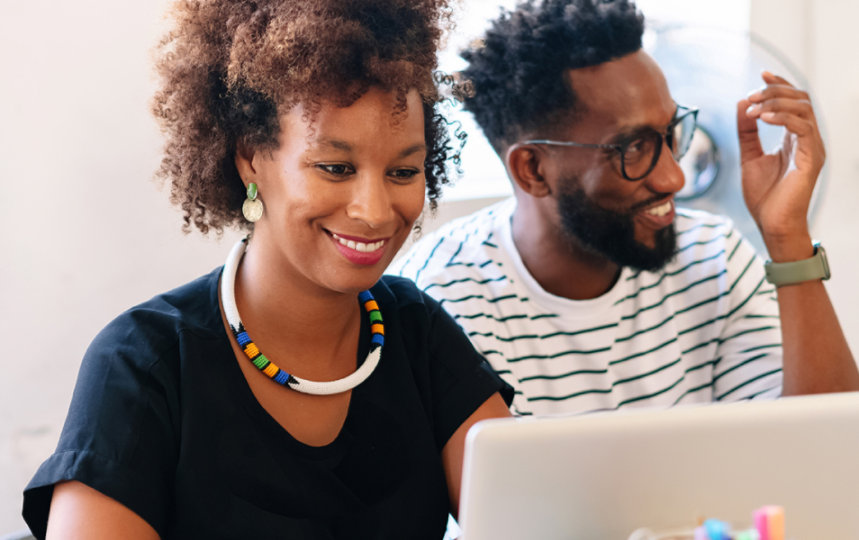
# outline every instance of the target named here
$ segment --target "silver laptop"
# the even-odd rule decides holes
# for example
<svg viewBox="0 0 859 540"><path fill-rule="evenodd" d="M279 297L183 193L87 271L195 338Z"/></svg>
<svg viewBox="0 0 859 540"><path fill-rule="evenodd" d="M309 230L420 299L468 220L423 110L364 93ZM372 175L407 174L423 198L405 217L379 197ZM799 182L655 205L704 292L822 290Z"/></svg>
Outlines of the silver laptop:
<svg viewBox="0 0 859 540"><path fill-rule="evenodd" d="M787 540L859 540L859 392L785 398L773 401L707 405L660 410L602 413L566 418L529 418L482 421L469 431L466 446L459 520L463 540L542 539L628 539L646 528L656 534L694 528L703 519L714 518L729 522L736 530L752 527L754 510L765 505L783 506Z"/></svg>

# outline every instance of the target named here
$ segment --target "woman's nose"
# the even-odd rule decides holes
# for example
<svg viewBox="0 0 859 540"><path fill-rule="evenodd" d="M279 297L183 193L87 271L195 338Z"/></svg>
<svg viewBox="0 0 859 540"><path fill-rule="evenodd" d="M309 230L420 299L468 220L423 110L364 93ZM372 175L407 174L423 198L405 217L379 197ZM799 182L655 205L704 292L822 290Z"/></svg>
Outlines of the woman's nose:
<svg viewBox="0 0 859 540"><path fill-rule="evenodd" d="M393 212L392 204L385 177L381 174L376 173L362 175L352 186L351 199L347 207L347 217L361 221L371 228L377 229L390 222Z"/></svg>

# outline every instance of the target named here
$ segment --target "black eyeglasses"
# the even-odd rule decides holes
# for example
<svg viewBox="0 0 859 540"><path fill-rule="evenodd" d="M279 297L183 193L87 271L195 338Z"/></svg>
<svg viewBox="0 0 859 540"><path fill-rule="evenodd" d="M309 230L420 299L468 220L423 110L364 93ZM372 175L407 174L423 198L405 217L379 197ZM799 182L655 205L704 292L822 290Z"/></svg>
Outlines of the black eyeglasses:
<svg viewBox="0 0 859 540"><path fill-rule="evenodd" d="M678 105L674 119L663 132L648 127L641 130L628 140L617 144L592 144L543 139L527 140L517 144L548 145L573 147L612 149L619 153L620 159L620 170L625 179L631 181L638 181L648 175L655 167L660 157L663 141L671 151L675 160L680 160L688 150L697 124L697 117L698 109L683 107Z"/></svg>

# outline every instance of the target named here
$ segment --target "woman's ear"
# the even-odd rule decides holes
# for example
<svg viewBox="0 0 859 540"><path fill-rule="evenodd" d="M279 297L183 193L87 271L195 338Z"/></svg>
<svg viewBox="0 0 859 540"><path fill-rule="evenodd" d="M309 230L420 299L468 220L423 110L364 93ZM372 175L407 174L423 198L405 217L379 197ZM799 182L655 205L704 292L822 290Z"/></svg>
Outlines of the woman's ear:
<svg viewBox="0 0 859 540"><path fill-rule="evenodd" d="M508 148L505 163L509 174L514 183L521 189L533 197L546 197L551 193L551 189L545 180L540 160L543 155L537 147L532 145L521 145L517 143Z"/></svg>
<svg viewBox="0 0 859 540"><path fill-rule="evenodd" d="M246 186L250 182L255 181L257 175L257 171L254 163L255 151L245 144L239 142L236 146L235 156L234 158L236 168L243 182Z"/></svg>

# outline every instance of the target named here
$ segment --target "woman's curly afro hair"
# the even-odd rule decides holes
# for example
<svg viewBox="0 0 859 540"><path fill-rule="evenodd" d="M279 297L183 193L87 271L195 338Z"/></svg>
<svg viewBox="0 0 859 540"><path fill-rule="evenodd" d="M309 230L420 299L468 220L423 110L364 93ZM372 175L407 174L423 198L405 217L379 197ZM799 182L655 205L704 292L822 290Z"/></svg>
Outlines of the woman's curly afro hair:
<svg viewBox="0 0 859 540"><path fill-rule="evenodd" d="M309 110L310 120L324 100L346 107L362 96L370 87L379 86L398 94L398 109L405 110L407 91L415 88L423 98L428 152L425 164L428 197L432 207L440 194L441 185L447 181L447 159L451 149L445 121L435 107L439 99L433 76L442 27L451 20L450 0L176 0L170 14L176 25L158 44L156 68L162 82L153 102L153 111L167 139L158 177L171 183L171 200L184 211L185 232L192 224L204 233L230 226L245 226L240 209L246 193L233 161L238 144L257 149L272 149L278 147L279 117L300 102Z"/></svg>
<svg viewBox="0 0 859 540"><path fill-rule="evenodd" d="M460 54L469 64L461 75L473 84L473 95L465 101L465 108L471 112L493 146L499 152L527 132L552 127L559 122L569 121L576 108L576 99L565 75L568 70L598 65L641 49L644 24L643 17L632 2L627 0L526 0L512 12L505 12L494 22L478 45Z"/></svg>

